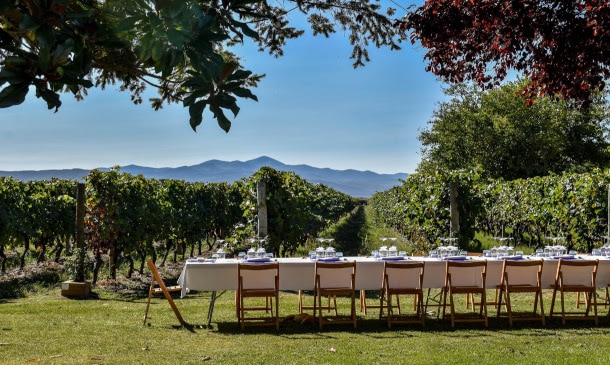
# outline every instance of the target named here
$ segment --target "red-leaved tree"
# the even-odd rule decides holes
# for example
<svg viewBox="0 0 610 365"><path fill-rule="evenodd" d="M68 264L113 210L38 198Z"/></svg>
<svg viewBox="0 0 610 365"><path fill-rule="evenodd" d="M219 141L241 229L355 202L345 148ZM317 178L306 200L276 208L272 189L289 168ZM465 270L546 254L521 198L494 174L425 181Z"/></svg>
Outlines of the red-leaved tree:
<svg viewBox="0 0 610 365"><path fill-rule="evenodd" d="M593 92L604 89L610 76L610 1L606 0L427 0L422 6L409 13L398 25L404 31L409 31L412 43L420 42L426 49L425 59L428 63L427 69L444 80L451 83L474 81L483 87L490 88L502 81L512 69L526 76L532 82L522 91L531 103L540 94L559 94L579 106L586 107L590 104Z"/></svg>

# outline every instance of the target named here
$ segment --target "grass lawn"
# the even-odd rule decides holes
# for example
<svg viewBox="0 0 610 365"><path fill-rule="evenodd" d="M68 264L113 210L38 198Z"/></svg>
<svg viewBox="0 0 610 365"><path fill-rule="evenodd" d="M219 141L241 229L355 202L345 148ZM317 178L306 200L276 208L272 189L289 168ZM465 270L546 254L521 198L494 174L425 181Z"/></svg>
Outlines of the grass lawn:
<svg viewBox="0 0 610 365"><path fill-rule="evenodd" d="M511 330L505 317L497 321L494 307L490 305L490 326L486 330L482 324L457 324L453 330L447 321L429 318L424 329L416 325L396 325L390 330L378 318L378 309L370 309L367 316L359 312L358 329L345 325L328 326L321 332L313 324L282 323L279 333L272 327L247 328L243 333L237 325L234 307L234 292L222 292L217 301L211 328L205 327L210 293L191 293L184 299L175 299L184 319L193 326L186 328L180 327L167 301L154 297L150 311L149 325L142 324L146 298L142 292L119 294L111 290L95 289L93 298L82 300L63 298L58 287L29 293L25 298L0 300L0 364L198 364L204 363L225 364L469 364L473 363L496 364L607 364L610 358L610 321L606 316L608 309L600 306L600 323L597 327L591 322L570 322L564 327L557 316L543 328L539 323L517 323ZM297 293L282 292L280 302L280 315L285 316L297 312ZM545 291L545 313L550 309L550 291ZM530 303L529 299L521 298L518 309ZM575 308L575 298L571 295L567 308ZM459 303L458 308L465 309L465 303Z"/></svg>

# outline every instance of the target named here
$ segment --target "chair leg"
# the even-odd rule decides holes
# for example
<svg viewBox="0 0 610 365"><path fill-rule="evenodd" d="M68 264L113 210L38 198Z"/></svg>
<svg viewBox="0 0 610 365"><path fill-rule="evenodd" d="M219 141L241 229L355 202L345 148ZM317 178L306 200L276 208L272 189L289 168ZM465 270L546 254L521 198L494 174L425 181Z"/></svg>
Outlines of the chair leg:
<svg viewBox="0 0 610 365"><path fill-rule="evenodd" d="M337 303L337 299L336 296L333 296L334 306L335 316L338 315ZM329 306L329 313L330 311L330 295L328 300Z"/></svg>
<svg viewBox="0 0 610 365"><path fill-rule="evenodd" d="M360 290L360 311L363 312L364 312L365 316L367 315L366 304L366 297L365 290Z"/></svg>
<svg viewBox="0 0 610 365"><path fill-rule="evenodd" d="M566 322L565 317L565 307L564 303L565 301L564 292L562 289L560 293L561 298L561 302L562 318L562 325L565 325Z"/></svg>
<svg viewBox="0 0 610 365"><path fill-rule="evenodd" d="M510 301L510 295L508 291L506 291L505 294L505 302L509 318L509 326L512 327L513 325L512 307ZM498 304L498 312L500 309L500 304ZM501 302L501 298L500 296L500 300Z"/></svg>
<svg viewBox="0 0 610 365"><path fill-rule="evenodd" d="M351 308L351 316L353 323L353 327L354 329L357 328L356 314L355 301L355 293L356 292L352 291ZM335 304L335 311L337 310L336 305L336 303ZM335 296L335 301L336 301L336 297Z"/></svg>
<svg viewBox="0 0 610 365"><path fill-rule="evenodd" d="M554 289L553 292L551 304L549 316L551 320L553 316L555 302L557 289Z"/></svg>
<svg viewBox="0 0 610 365"><path fill-rule="evenodd" d="M539 290L538 294L539 296L540 310L541 322L544 327L545 325L545 316L543 302L543 295L542 290Z"/></svg>
<svg viewBox="0 0 610 365"><path fill-rule="evenodd" d="M391 329L393 312L392 300L392 296L391 293L388 293L387 299L388 304L387 319L388 329Z"/></svg>
<svg viewBox="0 0 610 365"><path fill-rule="evenodd" d="M151 299L152 295L152 291L149 290L148 301L147 299L147 304L144 317L143 324L146 324L147 316L149 309Z"/></svg>
<svg viewBox="0 0 610 365"><path fill-rule="evenodd" d="M504 288L501 288L500 290L498 303L497 306L497 313L496 315L498 320L500 319L501 311L502 300L504 293Z"/></svg>
<svg viewBox="0 0 610 365"><path fill-rule="evenodd" d="M450 311L451 327L454 328L455 326L455 315L453 293L449 293L450 303Z"/></svg>
<svg viewBox="0 0 610 365"><path fill-rule="evenodd" d="M385 291L386 290L382 289L380 295L379 316L380 321L383 317L384 306L383 304L385 297ZM389 302L388 304L388 308L391 304ZM389 309L388 309L388 313L389 313Z"/></svg>
<svg viewBox="0 0 610 365"><path fill-rule="evenodd" d="M276 330L279 331L279 292L275 297L275 320Z"/></svg>
<svg viewBox="0 0 610 365"><path fill-rule="evenodd" d="M485 326L487 329L488 325L488 317L486 301L486 292L484 289L481 295L481 301L483 309L483 313L485 321Z"/></svg>

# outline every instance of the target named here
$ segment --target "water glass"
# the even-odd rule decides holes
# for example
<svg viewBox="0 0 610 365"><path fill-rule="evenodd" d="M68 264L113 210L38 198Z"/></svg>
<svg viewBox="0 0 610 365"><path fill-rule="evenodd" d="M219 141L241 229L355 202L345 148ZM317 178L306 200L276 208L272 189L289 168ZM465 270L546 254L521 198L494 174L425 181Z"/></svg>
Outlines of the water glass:
<svg viewBox="0 0 610 365"><path fill-rule="evenodd" d="M491 258L492 257L497 258L498 254L498 250L496 246L494 246L490 251Z"/></svg>

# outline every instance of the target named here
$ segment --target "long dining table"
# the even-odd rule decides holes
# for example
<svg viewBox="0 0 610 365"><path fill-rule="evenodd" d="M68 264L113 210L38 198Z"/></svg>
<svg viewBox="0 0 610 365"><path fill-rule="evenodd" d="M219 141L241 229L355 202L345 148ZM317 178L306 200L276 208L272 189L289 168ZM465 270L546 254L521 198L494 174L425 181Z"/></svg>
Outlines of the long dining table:
<svg viewBox="0 0 610 365"><path fill-rule="evenodd" d="M217 291L237 291L237 264L243 261L236 259L218 259L214 260L188 259L178 279L178 283L182 288L181 297L185 297L189 291L206 291L213 292L208 313L208 326L211 322ZM308 258L274 258L279 264L279 282L280 290L284 291L313 290L314 284L314 261ZM342 257L341 261L356 261L356 278L355 282L356 290L381 290L384 260L370 257ZM423 257L405 257L403 261L424 261L425 265L424 269L423 288L428 289L436 289L444 287L445 283L446 259ZM512 258L496 258L469 256L462 260L487 260L486 285L487 289L495 289L500 284L503 260ZM521 260L544 260L541 280L543 289L553 288L559 260L554 258L542 258L531 256L524 256ZM601 288L607 288L610 284L610 258L604 257L584 255L576 255L572 259L577 260L598 259L599 263L596 278L596 285ZM472 272L477 281L480 273Z"/></svg>

